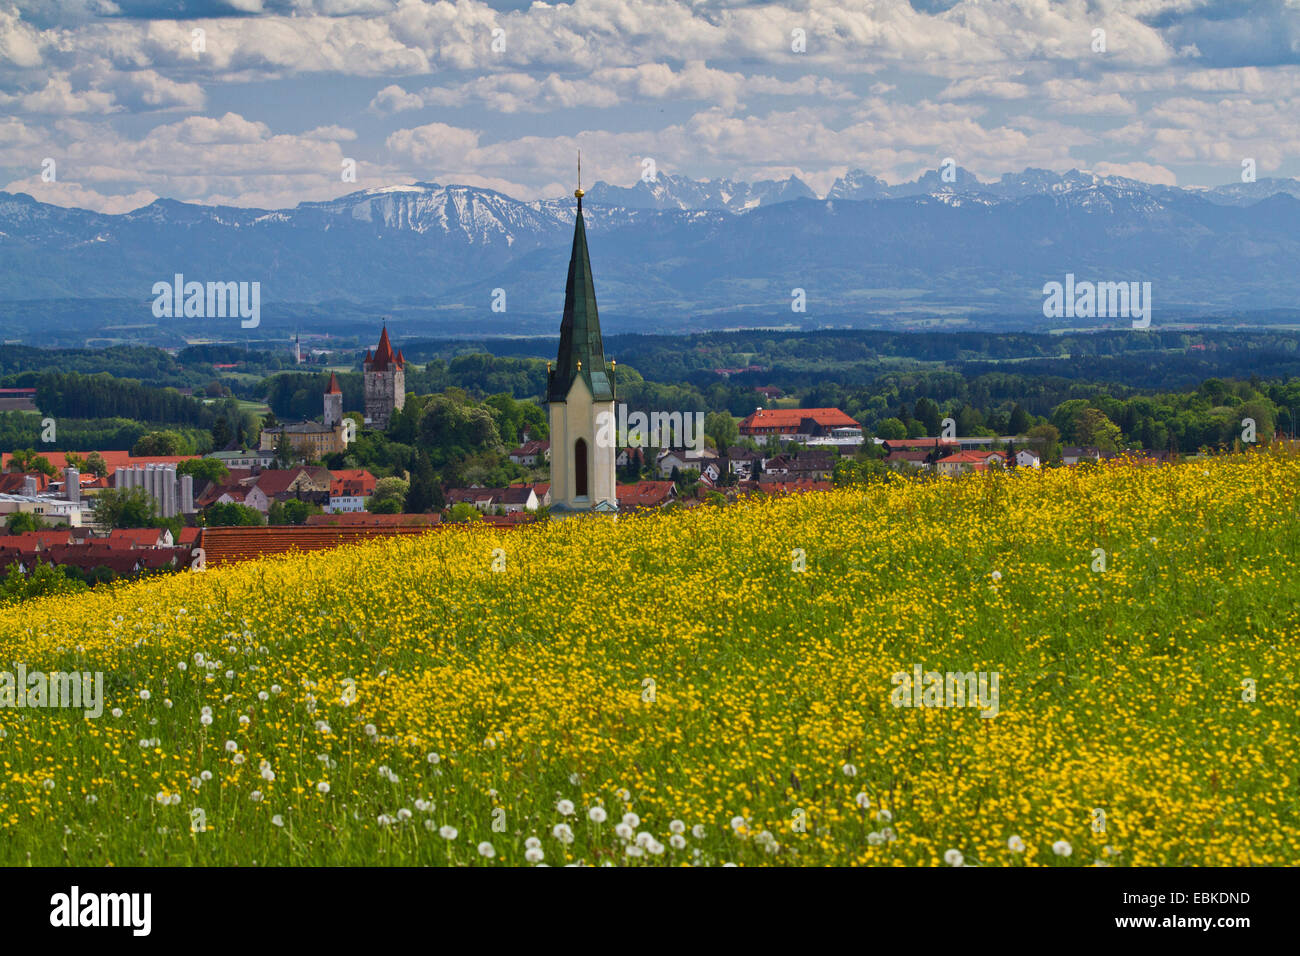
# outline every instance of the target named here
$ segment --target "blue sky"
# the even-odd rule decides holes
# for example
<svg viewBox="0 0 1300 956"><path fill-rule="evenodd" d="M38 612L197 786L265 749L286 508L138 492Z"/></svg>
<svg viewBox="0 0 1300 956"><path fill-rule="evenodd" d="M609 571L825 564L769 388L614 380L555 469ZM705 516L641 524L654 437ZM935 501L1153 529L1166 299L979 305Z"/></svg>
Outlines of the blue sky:
<svg viewBox="0 0 1300 956"><path fill-rule="evenodd" d="M701 178L769 179L797 175L821 194L846 170L859 167L892 183L912 179L949 156L985 180L1028 167L1089 170L1190 187L1240 181L1241 160L1254 158L1259 176L1300 176L1300 0L1233 3L1210 0L959 0L814 0L776 5L703 0L575 0L571 3L390 0L0 0L0 188L50 202L119 213L163 198L275 208L363 189L421 180L487 186L523 199L559 196L573 189L574 153L582 147L585 180L631 185L649 156L661 171ZM341 180L345 159L356 160L356 183ZM41 179L45 158L56 160L56 181ZM793 51L795 31L804 31L805 51Z"/></svg>

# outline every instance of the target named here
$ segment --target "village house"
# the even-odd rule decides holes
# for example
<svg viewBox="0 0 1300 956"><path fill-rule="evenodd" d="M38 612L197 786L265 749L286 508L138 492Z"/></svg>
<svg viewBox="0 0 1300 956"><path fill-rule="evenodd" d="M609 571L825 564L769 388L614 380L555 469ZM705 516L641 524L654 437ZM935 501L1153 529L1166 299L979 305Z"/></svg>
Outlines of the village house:
<svg viewBox="0 0 1300 956"><path fill-rule="evenodd" d="M763 477L759 480L789 480L804 479L818 481L829 479L834 472L834 458L827 452L806 450L797 454L776 456L763 462Z"/></svg>
<svg viewBox="0 0 1300 956"><path fill-rule="evenodd" d="M139 572L181 567L190 563L194 534L184 536L179 547L168 529L114 529L106 535L96 535L88 528L33 531L14 535L0 535L0 570L17 564L20 573L28 574L39 564L67 566L89 573L107 570L120 577L129 576ZM198 529L185 529L193 533Z"/></svg>
<svg viewBox="0 0 1300 956"><path fill-rule="evenodd" d="M672 481L642 481L636 483L617 486L619 512L625 514L648 508L659 508L677 498L676 487Z"/></svg>
<svg viewBox="0 0 1300 956"><path fill-rule="evenodd" d="M837 437L843 440L862 439L861 426L852 418L838 408L792 409L765 409L759 408L740 422L738 427L740 436L752 438L760 443L772 436L783 442L807 443L812 439Z"/></svg>
<svg viewBox="0 0 1300 956"><path fill-rule="evenodd" d="M370 497L374 493L376 482L375 476L365 469L354 469L350 470L332 470L327 511L333 513L363 512Z"/></svg>
<svg viewBox="0 0 1300 956"><path fill-rule="evenodd" d="M220 461L228 470L239 469L268 468L274 466L276 459L276 454L274 450L260 451L238 450L213 452L203 457Z"/></svg>
<svg viewBox="0 0 1300 956"><path fill-rule="evenodd" d="M656 459L656 471L664 478L670 478L675 468L680 473L690 469L702 471L706 463L717 459L717 453L712 449L705 448L700 450L666 449L659 453Z"/></svg>
<svg viewBox="0 0 1300 956"><path fill-rule="evenodd" d="M526 442L509 452L509 458L512 463L527 467L536 467L540 462L549 461L550 455L550 445L548 441L535 440Z"/></svg>
<svg viewBox="0 0 1300 956"><path fill-rule="evenodd" d="M1098 462L1109 455L1094 447L1086 447L1068 446L1062 448L1061 459L1063 465L1074 466L1082 462Z"/></svg>
<svg viewBox="0 0 1300 956"><path fill-rule="evenodd" d="M969 472L981 472L993 467L1005 466L1006 458L1004 453L996 451L960 451L939 460L935 466L938 473L947 477L954 477Z"/></svg>
<svg viewBox="0 0 1300 956"><path fill-rule="evenodd" d="M445 494L447 505L462 504L470 504L483 513L490 513L499 508L508 514L526 511L536 511L541 503L532 486L524 485L514 485L504 488L487 488L449 489Z"/></svg>
<svg viewBox="0 0 1300 956"><path fill-rule="evenodd" d="M722 474L725 463L715 460L704 460L699 465L701 482L711 487L717 484Z"/></svg>
<svg viewBox="0 0 1300 956"><path fill-rule="evenodd" d="M916 470L928 468L934 451L919 450L899 450L888 453L883 460L886 464L894 467L898 470Z"/></svg>
<svg viewBox="0 0 1300 956"><path fill-rule="evenodd" d="M755 461L761 464L763 457L761 452L738 446L732 446L727 451L727 457L728 467L731 473L742 478L748 478L752 477Z"/></svg>
<svg viewBox="0 0 1300 956"><path fill-rule="evenodd" d="M319 504L324 508L328 505L333 476L329 470L322 467L301 467L286 469L249 470L233 469L222 483L210 483L197 498L196 504L200 509L219 503L234 503L247 506L266 514L273 503L297 499Z"/></svg>

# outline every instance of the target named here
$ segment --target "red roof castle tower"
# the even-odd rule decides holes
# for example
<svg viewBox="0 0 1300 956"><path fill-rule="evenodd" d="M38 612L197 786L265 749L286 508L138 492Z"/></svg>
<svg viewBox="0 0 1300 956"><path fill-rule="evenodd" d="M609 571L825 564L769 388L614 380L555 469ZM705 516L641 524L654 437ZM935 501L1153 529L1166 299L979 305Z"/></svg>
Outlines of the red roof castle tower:
<svg viewBox="0 0 1300 956"><path fill-rule="evenodd" d="M394 354L385 326L377 347L372 354L369 349L363 359L365 409L365 419L373 428L381 430L386 428L394 412L404 407L405 397L404 369L405 361L400 350Z"/></svg>

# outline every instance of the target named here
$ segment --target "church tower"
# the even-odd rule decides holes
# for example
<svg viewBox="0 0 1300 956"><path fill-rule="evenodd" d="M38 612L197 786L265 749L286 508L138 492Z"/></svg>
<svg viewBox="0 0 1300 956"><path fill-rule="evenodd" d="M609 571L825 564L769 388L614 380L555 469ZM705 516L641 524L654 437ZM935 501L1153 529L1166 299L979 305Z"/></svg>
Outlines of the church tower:
<svg viewBox="0 0 1300 956"><path fill-rule="evenodd" d="M363 360L365 418L374 429L382 430L386 428L394 412L404 407L405 397L404 368L404 357L400 351L394 354L385 325L378 345L373 354L368 350Z"/></svg>
<svg viewBox="0 0 1300 956"><path fill-rule="evenodd" d="M342 405L343 397L341 389L334 373L331 371L331 377L324 398L323 422L326 427L334 427L342 422L343 414Z"/></svg>
<svg viewBox="0 0 1300 956"><path fill-rule="evenodd" d="M577 213L569 267L557 362L549 374L547 395L551 448L551 507L554 512L618 512L615 479L616 441L596 441L602 431L608 436L613 434L614 394L604 354L582 210L583 190L576 189Z"/></svg>

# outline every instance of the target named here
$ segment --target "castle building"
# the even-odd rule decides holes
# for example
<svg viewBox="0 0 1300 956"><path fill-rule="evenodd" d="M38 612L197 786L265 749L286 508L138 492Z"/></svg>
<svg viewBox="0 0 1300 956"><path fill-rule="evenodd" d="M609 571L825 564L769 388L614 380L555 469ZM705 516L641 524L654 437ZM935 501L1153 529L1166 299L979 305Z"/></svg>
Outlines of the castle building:
<svg viewBox="0 0 1300 956"><path fill-rule="evenodd" d="M557 362L549 374L547 396L551 451L551 508L555 513L576 512L617 513L618 506L615 478L616 441L596 441L600 432L611 433L614 411L614 390L604 354L582 210L582 189L576 189L577 213L566 288Z"/></svg>
<svg viewBox="0 0 1300 956"><path fill-rule="evenodd" d="M342 392L333 371L324 397L323 423L326 427L331 428L337 426L343 421Z"/></svg>
<svg viewBox="0 0 1300 956"><path fill-rule="evenodd" d="M365 411L365 421L375 429L382 430L386 428L394 412L403 408L405 402L404 357L400 351L394 354L385 326L378 344L373 354L368 350L363 360Z"/></svg>
<svg viewBox="0 0 1300 956"><path fill-rule="evenodd" d="M349 442L347 424L343 418L342 392L335 375L331 372L331 377L326 391L323 396L323 423L311 421L289 424L262 430L259 448L263 451L275 451L281 435L286 436L290 448L294 454L307 460L318 460L325 456L346 450Z"/></svg>

